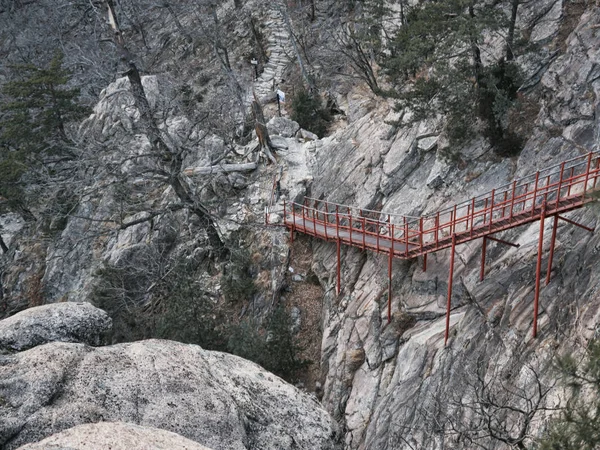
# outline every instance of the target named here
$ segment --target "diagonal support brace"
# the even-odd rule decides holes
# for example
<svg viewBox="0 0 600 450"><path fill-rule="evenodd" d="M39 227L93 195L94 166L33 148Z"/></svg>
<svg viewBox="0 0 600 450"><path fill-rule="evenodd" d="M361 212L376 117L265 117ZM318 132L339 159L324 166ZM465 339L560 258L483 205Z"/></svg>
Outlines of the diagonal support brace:
<svg viewBox="0 0 600 450"><path fill-rule="evenodd" d="M553 227L551 241L547 272L546 279L546 285L548 285L551 279L552 266L555 247L556 236L558 224L559 219L592 233L595 231L595 228L591 228L578 223L572 220L566 218L557 214L554 217Z"/></svg>

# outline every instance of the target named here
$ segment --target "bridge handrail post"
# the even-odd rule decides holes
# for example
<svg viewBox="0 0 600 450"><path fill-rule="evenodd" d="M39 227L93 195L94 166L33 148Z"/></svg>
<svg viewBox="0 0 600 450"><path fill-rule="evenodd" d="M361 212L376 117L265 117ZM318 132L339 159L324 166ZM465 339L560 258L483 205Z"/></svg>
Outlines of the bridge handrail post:
<svg viewBox="0 0 600 450"><path fill-rule="evenodd" d="M327 230L328 222L328 214L323 216L324 220L324 225L323 223L325 238L325 240L328 240L328 234ZM325 203L325 211L328 212L328 206L327 202L323 202Z"/></svg>
<svg viewBox="0 0 600 450"><path fill-rule="evenodd" d="M420 217L419 226L419 237L420 251L422 254L423 250L423 217Z"/></svg>
<svg viewBox="0 0 600 450"><path fill-rule="evenodd" d="M339 216L338 205L336 205L335 215L336 219L336 236L339 241Z"/></svg>
<svg viewBox="0 0 600 450"><path fill-rule="evenodd" d="M306 231L306 206L304 203L302 206L302 215L303 227L305 233Z"/></svg>
<svg viewBox="0 0 600 450"><path fill-rule="evenodd" d="M472 238L473 234L474 228L475 208L475 197L472 198L471 209L471 222L470 235Z"/></svg>
<svg viewBox="0 0 600 450"><path fill-rule="evenodd" d="M362 213L362 209L360 212L360 215L362 219L362 243L363 251L366 247L366 223L365 218Z"/></svg>
<svg viewBox="0 0 600 450"><path fill-rule="evenodd" d="M353 244L352 237L353 230L352 215L350 207L348 207L347 210L348 215L349 219L349 233L350 245L352 245Z"/></svg>
<svg viewBox="0 0 600 450"><path fill-rule="evenodd" d="M492 189L491 201L490 210L490 217L489 230L493 229L492 228L493 220L494 209L495 195L495 189Z"/></svg>
<svg viewBox="0 0 600 450"><path fill-rule="evenodd" d="M435 222L435 244L436 248L438 247L439 243L439 214L440 216L439 210L436 215Z"/></svg>
<svg viewBox="0 0 600 450"><path fill-rule="evenodd" d="M588 159L587 164L585 179L583 189L582 197L582 201L586 200L585 199L585 195L587 191L587 184L589 180L589 177L592 159L592 154L591 151L588 155Z"/></svg>
<svg viewBox="0 0 600 450"><path fill-rule="evenodd" d="M456 230L457 216L457 206L455 203L452 213L451 232L451 234L454 234Z"/></svg>
<svg viewBox="0 0 600 450"><path fill-rule="evenodd" d="M568 198L569 197L571 193L571 190L573 183L574 167L571 167L571 169L569 179L569 184L567 194Z"/></svg>
<svg viewBox="0 0 600 450"><path fill-rule="evenodd" d="M537 199L538 186L539 180L539 176L540 172L538 171L537 170L536 175L534 189L533 201L532 206L532 216L534 215L535 211L535 207Z"/></svg>
<svg viewBox="0 0 600 450"><path fill-rule="evenodd" d="M515 180L514 179L513 184L512 191L510 208L509 217L509 222L512 222L513 216L514 204L516 193L516 189L517 181Z"/></svg>
<svg viewBox="0 0 600 450"><path fill-rule="evenodd" d="M317 213L317 218L315 218L316 202L313 203L314 206L312 210L313 216L313 231L315 236L317 235L316 226L316 222L318 219L318 215Z"/></svg>
<svg viewBox="0 0 600 450"><path fill-rule="evenodd" d="M595 172L594 177L594 182L592 188L593 189L595 189L597 183L598 175L598 171L600 167L600 157L598 157L597 159L596 157L596 162L594 172Z"/></svg>
<svg viewBox="0 0 600 450"><path fill-rule="evenodd" d="M486 196L484 206L484 211L483 224L482 224L484 227L487 220L488 203L488 199Z"/></svg>
<svg viewBox="0 0 600 450"><path fill-rule="evenodd" d="M558 209L560 200L560 195L562 187L564 171L565 163L564 161L561 165L561 167L558 184L557 189L557 196L555 204L555 208Z"/></svg>
<svg viewBox="0 0 600 450"><path fill-rule="evenodd" d="M406 217L404 217L404 232L406 245L405 250L405 254L407 258L408 256L409 250L409 246L408 227L408 223L406 219Z"/></svg>

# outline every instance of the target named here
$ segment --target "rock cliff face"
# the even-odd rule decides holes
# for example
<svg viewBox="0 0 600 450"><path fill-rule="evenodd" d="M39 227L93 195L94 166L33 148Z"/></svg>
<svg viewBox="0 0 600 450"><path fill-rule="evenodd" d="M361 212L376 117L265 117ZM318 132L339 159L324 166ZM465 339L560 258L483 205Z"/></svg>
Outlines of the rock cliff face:
<svg viewBox="0 0 600 450"><path fill-rule="evenodd" d="M340 297L334 296L335 245L314 241L314 269L326 287L322 365L325 378L323 404L345 427L347 449L405 449L472 448L475 442L489 449L504 448L523 431L529 437L540 432L546 417L542 411L525 418L536 399L535 385L552 385L551 363L555 355L570 351L575 344L597 336L600 276L594 268L598 263L599 236L565 223L559 225L552 280L541 292L540 332L536 340L531 337L534 281L539 223L503 232L502 238L522 245L518 249L497 244L489 247L485 280L479 283L480 241L458 246L455 267L450 340L444 347L443 332L450 252L442 251L429 257L426 273L422 270L421 261L393 262L393 321L386 324L387 284L387 258L344 247L342 254L343 288ZM325 140L316 154L312 197L393 213L416 216L448 206L509 183L514 179L598 148L600 95L599 8L592 6L575 14L559 2L545 5L546 23L532 4L523 17L535 24L532 39L547 43L560 38L563 49L540 61L530 61L528 90L542 100L531 135L519 157L499 159L483 141L462 150L458 162L444 162L435 137L421 138L435 131L435 123L422 123L395 131L383 123L395 117L384 103L356 120L346 129ZM598 222L593 206L567 214L571 219L591 228ZM499 438L492 438L486 425L493 415L510 425L493 422ZM499 403L496 411L487 410L482 399L488 394ZM558 399L550 394L539 403L555 405ZM508 411L514 405L524 408L523 414ZM551 222L547 220L545 249L547 245ZM484 385L490 393L481 393Z"/></svg>
<svg viewBox="0 0 600 450"><path fill-rule="evenodd" d="M443 336L449 260L447 250L429 256L427 272L422 271L421 261L393 261L393 320L387 325L387 258L344 247L342 254L342 294L335 296L335 246L314 240L313 270L324 287L322 341L323 405L345 432L345 448L352 449L500 449L524 437L526 444L542 430L548 415L541 408L561 404L560 390L553 386L552 362L555 355L567 352L597 335L600 308L599 237L563 222L559 228L551 283L542 289L538 339L531 339L533 285L539 223L504 232L501 238L520 244L519 249L489 244L485 281L479 282L480 241L458 246L455 266L450 341L444 347ZM268 308L283 287L288 261L288 239L281 229L261 227L276 176L279 198L268 221L278 225L282 200L301 200L304 195L395 214L419 216L470 198L535 171L599 148L600 134L600 10L597 5L553 0L536 0L520 5L519 26L538 50L518 58L528 77L519 94L532 102L522 122L531 124L530 136L518 157L498 157L484 139L477 140L448 160L442 119L397 127L387 124L399 118L391 102L369 95L359 88L332 94L347 116L334 134L318 141L307 133L295 139L299 126L288 120L275 118L269 125L281 168L266 167L230 183L227 175L197 180L195 196L211 200L222 235L230 238L246 228L253 230L238 240L240 246L250 241L270 264L260 268L261 291L252 302L253 311ZM79 344L54 343L2 358L0 375L9 381L0 387L1 433L4 444L9 449L81 423L102 420L124 420L173 431L213 448L331 448L334 427L326 414L307 397L241 359L161 340L95 349ZM138 264L134 256L148 242L166 242L174 232L179 238L177 251L203 255L203 242L192 220L181 211L162 219L109 234L98 224L72 218L47 249L40 243L9 251L12 267L4 272L4 286L11 286L15 309L35 304L43 292L45 301L89 299L100 262ZM145 137L132 133L137 113L126 91L126 80L118 80L105 90L93 116L84 126L136 153L145 150ZM290 37L278 12L272 10L265 31L273 59L256 85L258 95L267 96L271 84L284 74ZM108 194L102 193L79 206L79 215L100 222L114 213L115 204ZM188 167L204 166L223 151L224 142L214 137L185 160ZM570 213L567 217L587 226L596 227L597 214L593 206ZM1 220L7 242L13 241L23 224L6 215ZM152 207L162 207L174 199L169 189L156 189L149 200ZM201 280L203 289L219 297L218 267ZM158 76L143 80L153 103L162 95ZM235 147L233 158L242 159L252 148ZM39 282L27 288L23 273L31 274ZM167 127L183 123L182 117L171 117ZM248 88L243 101L252 98ZM82 234L96 237L83 241Z"/></svg>
<svg viewBox="0 0 600 450"><path fill-rule="evenodd" d="M335 423L314 399L256 365L233 355L206 351L197 346L181 344L169 341L150 340L136 343L94 348L82 344L50 343L10 356L1 356L0 377L3 381L0 390L0 443L8 450L30 442L35 442L76 425L105 421L122 421L171 431L213 449L334 449L337 441Z"/></svg>

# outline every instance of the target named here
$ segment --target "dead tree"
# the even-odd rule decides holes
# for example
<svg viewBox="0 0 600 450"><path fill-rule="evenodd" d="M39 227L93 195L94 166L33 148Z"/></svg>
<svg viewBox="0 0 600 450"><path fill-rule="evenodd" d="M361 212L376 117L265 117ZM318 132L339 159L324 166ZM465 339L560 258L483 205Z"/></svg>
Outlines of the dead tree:
<svg viewBox="0 0 600 450"><path fill-rule="evenodd" d="M203 204L193 197L191 188L182 176L183 168L184 149L176 147L170 148L163 137L155 120L142 84L140 73L134 61L134 57L127 48L122 35L114 6L113 0L105 0L108 12L108 19L114 34L114 41L120 52L122 61L127 65L128 69L125 73L130 83L135 105L140 114L140 125L147 136L155 156L155 161L158 167L156 175L172 188L181 203L185 205L199 219L200 223L206 231L211 246L219 253L224 250L223 243L210 212Z"/></svg>

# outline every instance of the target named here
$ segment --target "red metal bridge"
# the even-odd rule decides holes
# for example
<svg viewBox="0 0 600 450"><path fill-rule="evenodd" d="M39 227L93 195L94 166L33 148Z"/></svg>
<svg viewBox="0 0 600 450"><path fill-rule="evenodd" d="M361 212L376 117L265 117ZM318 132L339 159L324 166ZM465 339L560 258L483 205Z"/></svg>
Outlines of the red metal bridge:
<svg viewBox="0 0 600 450"><path fill-rule="evenodd" d="M344 244L388 255L388 322L391 316L391 279L393 258L412 259L423 255L423 271L427 265L427 254L447 248L451 249L446 315L445 342L448 338L453 279L455 246L482 237L483 243L480 279L484 277L486 245L488 240L514 246L519 246L491 236L493 234L539 220L540 224L534 300L533 337L537 336L537 325L544 226L544 220L548 217L554 218L546 282L550 280L557 226L559 219L593 232L594 230L572 221L561 215L594 200L592 193L598 190L597 185L600 172L600 153L595 152L577 157L516 180L509 184L440 211L420 217L412 217L358 208L306 197L302 203L283 203L283 223L291 231L292 241L294 232L301 232L324 240L337 242L337 293L340 293L340 245ZM266 220L268 224L271 205L267 209Z"/></svg>

